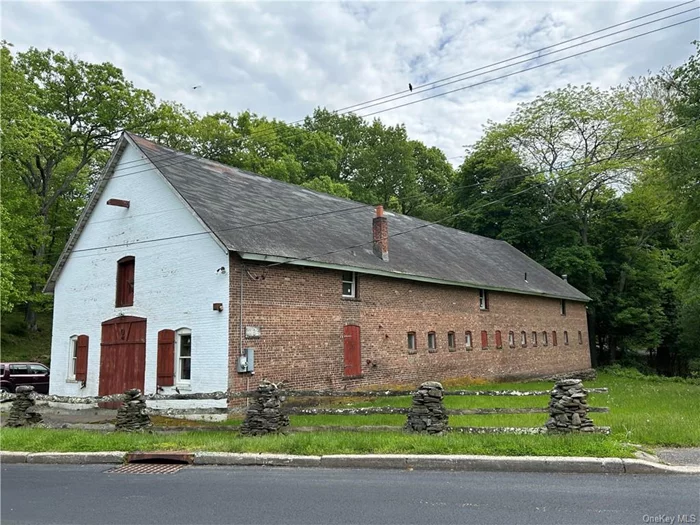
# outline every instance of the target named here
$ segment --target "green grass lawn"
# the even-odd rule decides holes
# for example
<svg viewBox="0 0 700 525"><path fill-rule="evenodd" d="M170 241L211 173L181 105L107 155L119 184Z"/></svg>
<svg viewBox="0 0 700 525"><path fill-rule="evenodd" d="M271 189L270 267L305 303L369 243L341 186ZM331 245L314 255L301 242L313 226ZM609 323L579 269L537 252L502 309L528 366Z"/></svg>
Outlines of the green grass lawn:
<svg viewBox="0 0 700 525"><path fill-rule="evenodd" d="M622 377L608 373L600 373L597 381L584 383L589 387L609 387L609 394L592 394L589 399L590 406L609 406L611 413L591 413L595 425L612 427L612 435L598 435L476 435L418 436L395 432L354 432L328 431L259 437L242 437L234 432L211 431L207 432L181 432L169 434L139 434L101 433L93 431L3 428L0 434L0 449L8 450L42 451L163 450L179 449L242 452L269 452L299 454L370 453L532 455L630 457L635 449L629 443L650 447L654 446L700 446L700 385L677 382L658 382L645 379ZM548 396L528 397L447 396L444 401L448 408L527 407L545 407L548 402ZM334 425L338 426L389 425L402 426L405 420L404 415L372 415L368 416L291 416L292 426ZM513 415L450 416L451 426L543 426L548 414L517 414ZM497 389L546 390L552 387L552 382L524 382L449 387L454 389L491 390ZM410 406L410 397L396 398L379 398L351 406ZM229 420L228 424L240 424L240 420ZM334 403L335 407L346 405L343 401Z"/></svg>
<svg viewBox="0 0 700 525"><path fill-rule="evenodd" d="M1 450L40 451L66 451L79 452L113 450L132 451L171 450L281 453L307 455L380 453L520 455L596 456L601 457L630 457L634 450L607 436L595 435L536 436L492 435L483 436L469 435L423 436L391 432L338 432L296 433L258 437L243 437L234 432L181 432L169 434L148 434L102 433L80 430L24 429L4 428L0 437Z"/></svg>

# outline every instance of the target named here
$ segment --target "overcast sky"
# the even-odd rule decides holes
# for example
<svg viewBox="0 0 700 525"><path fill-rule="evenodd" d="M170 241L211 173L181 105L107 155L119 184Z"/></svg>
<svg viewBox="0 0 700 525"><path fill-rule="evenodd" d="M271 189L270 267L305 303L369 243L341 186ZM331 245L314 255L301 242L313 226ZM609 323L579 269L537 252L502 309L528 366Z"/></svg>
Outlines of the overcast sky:
<svg viewBox="0 0 700 525"><path fill-rule="evenodd" d="M245 110L288 121L301 119L319 105L335 109L405 90L409 82L417 86L479 67L681 3L677 2L597 2L581 0L574 2L315 2L73 2L59 3L2 1L2 37L23 51L31 46L65 51L87 61L108 61L118 65L137 86L152 90L160 99L173 100L201 113L225 110L234 113ZM504 120L518 103L528 101L548 90L571 84L589 83L605 88L625 82L630 77L681 64L693 53L692 40L700 38L700 25L695 21L538 69L378 115L386 124L405 123L410 136L442 149L457 164L464 145L475 142L487 120ZM677 10L696 8L694 13L682 15L545 58L398 101L359 112L363 114L511 72L696 16L698 0ZM637 25L673 13L668 12L630 24Z"/></svg>

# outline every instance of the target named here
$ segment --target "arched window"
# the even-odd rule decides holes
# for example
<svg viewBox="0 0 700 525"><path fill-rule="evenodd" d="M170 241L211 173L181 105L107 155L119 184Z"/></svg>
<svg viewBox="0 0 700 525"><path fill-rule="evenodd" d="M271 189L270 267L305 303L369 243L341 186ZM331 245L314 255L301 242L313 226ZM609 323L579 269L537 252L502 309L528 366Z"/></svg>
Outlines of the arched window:
<svg viewBox="0 0 700 525"><path fill-rule="evenodd" d="M564 331L564 343L565 345L569 345L569 342L568 331Z"/></svg>
<svg viewBox="0 0 700 525"><path fill-rule="evenodd" d="M510 347L513 348L515 347L515 338L514 333L513 331L509 331L508 338L508 342Z"/></svg>
<svg viewBox="0 0 700 525"><path fill-rule="evenodd" d="M472 349L472 332L470 331L466 331L465 334L465 345L467 349Z"/></svg>
<svg viewBox="0 0 700 525"><path fill-rule="evenodd" d="M455 351L456 349L456 343L455 332L449 330L448 335L448 350L451 351Z"/></svg>
<svg viewBox="0 0 700 525"><path fill-rule="evenodd" d="M542 333L542 344L543 346L547 346L548 344L548 338L547 333L548 332L544 331Z"/></svg>
<svg viewBox="0 0 700 525"><path fill-rule="evenodd" d="M525 331L521 331L521 345L522 347L526 347L527 345L527 336Z"/></svg>
<svg viewBox="0 0 700 525"><path fill-rule="evenodd" d="M135 258L132 256L126 256L118 261L116 291L116 307L132 306L134 299Z"/></svg>

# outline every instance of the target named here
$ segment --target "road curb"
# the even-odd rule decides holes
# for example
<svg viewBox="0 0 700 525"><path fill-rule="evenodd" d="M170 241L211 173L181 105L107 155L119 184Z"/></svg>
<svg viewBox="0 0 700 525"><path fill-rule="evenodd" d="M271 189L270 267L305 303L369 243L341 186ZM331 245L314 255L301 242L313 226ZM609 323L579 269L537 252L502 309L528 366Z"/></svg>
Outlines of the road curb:
<svg viewBox="0 0 700 525"><path fill-rule="evenodd" d="M27 463L27 457L30 453L24 452L0 451L0 463L5 464Z"/></svg>
<svg viewBox="0 0 700 525"><path fill-rule="evenodd" d="M209 452L195 452L193 465L249 466L374 469L514 472L630 474L700 474L700 466L674 466L637 459L581 457L525 456L435 455L398 455L384 454L307 456L299 455ZM38 464L116 464L125 462L127 452L36 453L0 451L0 463L7 464L27 463Z"/></svg>
<svg viewBox="0 0 700 525"><path fill-rule="evenodd" d="M116 451L111 452L95 452L73 453L59 453L55 452L49 453L31 453L27 455L26 462L36 464L113 464L124 463L126 452Z"/></svg>
<svg viewBox="0 0 700 525"><path fill-rule="evenodd" d="M301 467L317 467L321 465L321 456L306 456L279 454L230 453L214 452L200 452L195 454L194 465L229 465L252 466L278 466Z"/></svg>

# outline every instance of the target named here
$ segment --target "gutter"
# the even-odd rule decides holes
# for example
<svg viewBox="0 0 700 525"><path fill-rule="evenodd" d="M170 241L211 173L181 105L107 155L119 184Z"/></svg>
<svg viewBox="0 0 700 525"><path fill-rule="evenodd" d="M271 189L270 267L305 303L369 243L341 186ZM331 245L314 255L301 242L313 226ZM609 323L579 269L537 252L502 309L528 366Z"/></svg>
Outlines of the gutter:
<svg viewBox="0 0 700 525"><path fill-rule="evenodd" d="M353 272L429 283L480 289L556 299L562 299L580 302L589 302L590 298L582 294L583 298L571 296L550 294L545 292L518 290L505 287L501 287L466 281L455 281L390 271L343 265L268 255L243 252L237 252L242 259L253 261L286 264L309 267L314 267Z"/></svg>

